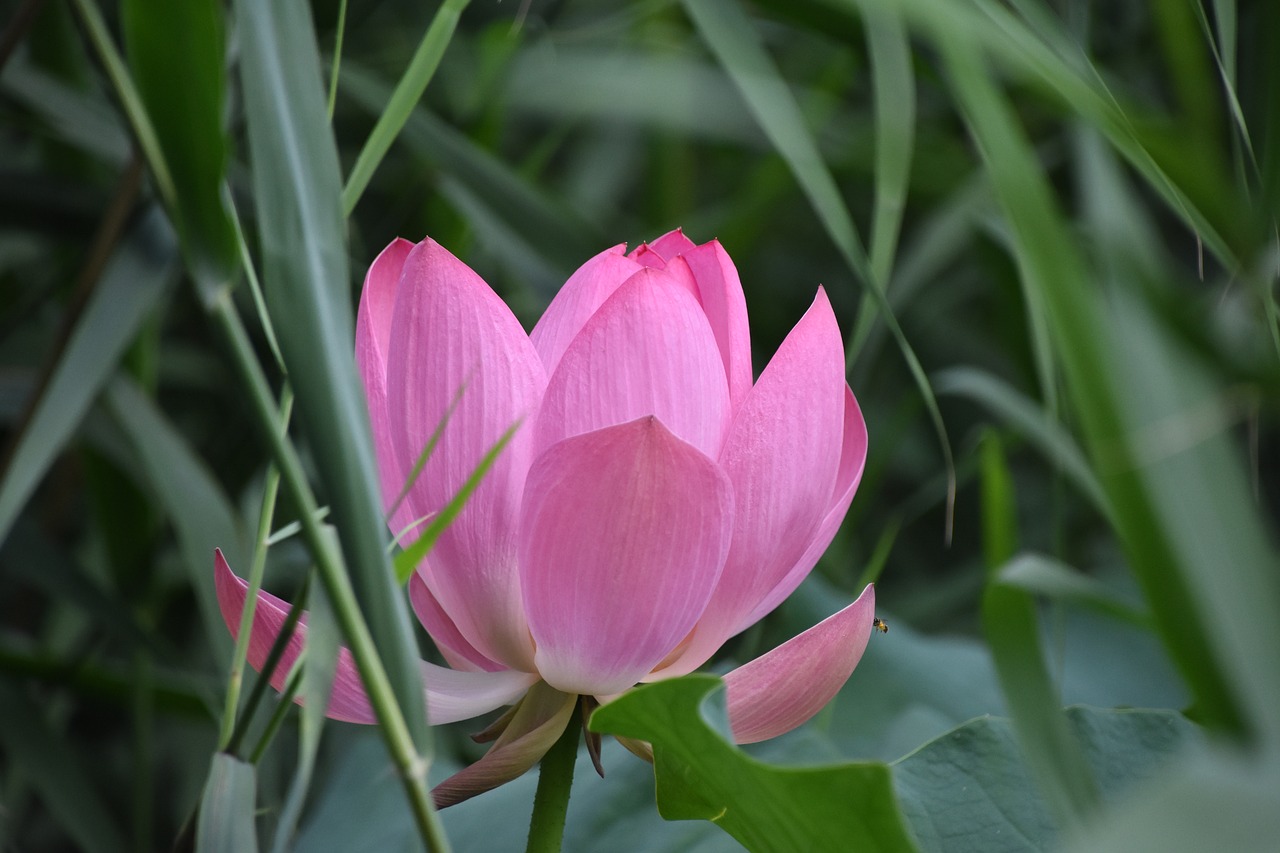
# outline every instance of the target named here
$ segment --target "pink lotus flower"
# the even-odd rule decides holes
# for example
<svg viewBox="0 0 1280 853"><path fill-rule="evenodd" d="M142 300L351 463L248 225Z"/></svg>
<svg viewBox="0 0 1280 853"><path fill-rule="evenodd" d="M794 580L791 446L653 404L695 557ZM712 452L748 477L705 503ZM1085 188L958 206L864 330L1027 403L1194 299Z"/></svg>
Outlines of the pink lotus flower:
<svg viewBox="0 0 1280 853"><path fill-rule="evenodd" d="M532 766L559 736L580 695L607 701L636 684L686 674L703 664L730 638L769 613L803 580L834 537L860 480L866 453L866 425L844 377L843 340L823 289L753 384L746 303L736 270L718 241L696 246L677 230L628 254L620 245L593 257L568 280L530 335L482 279L430 238L416 245L397 239L380 254L367 275L359 310L355 355L366 387L383 493L393 532L411 531L446 505L498 439L516 422L519 430L408 584L412 605L450 667L422 663L429 718L435 724L467 719L518 701L487 756L436 789L437 801L446 805L510 780ZM733 737L743 743L775 737L805 722L831 699L855 669L873 628L874 592L870 585L853 604L774 650L724 676ZM373 715L347 650L342 651L328 716L368 724ZM288 610L287 604L264 592L258 602L248 660L260 668ZM234 633L245 601L245 585L218 554L215 575L223 614ZM445 422L438 444L402 501L396 503L430 437ZM272 681L278 690L302 644L300 627Z"/></svg>

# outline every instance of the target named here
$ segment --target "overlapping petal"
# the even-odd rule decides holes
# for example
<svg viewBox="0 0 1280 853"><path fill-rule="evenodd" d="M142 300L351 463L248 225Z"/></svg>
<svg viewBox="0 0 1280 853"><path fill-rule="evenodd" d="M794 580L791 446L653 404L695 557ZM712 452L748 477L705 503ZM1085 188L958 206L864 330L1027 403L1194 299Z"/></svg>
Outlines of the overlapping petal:
<svg viewBox="0 0 1280 853"><path fill-rule="evenodd" d="M525 606L537 649L535 664L545 680L565 693L610 694L630 687L668 654L694 626L719 578L732 533L733 501L729 480L717 465L694 447L673 435L657 417L647 416L631 422L566 439L542 454L529 473L520 538L520 556Z"/></svg>
<svg viewBox="0 0 1280 853"><path fill-rule="evenodd" d="M524 422L461 511L436 543L424 578L434 596L468 642L484 656L512 668L529 670L532 654L520 599L515 542L520 496L530 460L532 434L529 428L545 386L544 369L526 334L505 304L477 275L432 240L424 240L406 258L396 298L390 341L387 387L388 423L400 468L412 469L433 432L447 415L438 450L429 457L408 498L416 518L436 512L452 498L488 452L514 423Z"/></svg>
<svg viewBox="0 0 1280 853"><path fill-rule="evenodd" d="M804 723L825 706L847 681L863 655L872 631L875 608L874 586L868 585L858 599L844 609L762 656L726 674L727 704L732 733L738 743L751 743L778 736Z"/></svg>
<svg viewBox="0 0 1280 853"><path fill-rule="evenodd" d="M598 254L577 270L560 289L530 334L531 341L542 359L547 375L551 375L568 345L600 306L628 279L644 267L625 255L625 245L618 245Z"/></svg>
<svg viewBox="0 0 1280 853"><path fill-rule="evenodd" d="M705 662L723 642L746 626L743 620L785 577L814 541L829 510L844 438L844 391L842 341L826 294L820 290L812 306L792 330L738 411L719 461L733 482L736 512L734 539L721 580L684 653L653 677L685 674Z"/></svg>
<svg viewBox="0 0 1280 853"><path fill-rule="evenodd" d="M374 261L365 279L357 316L355 357L365 388L379 471L379 479L385 507L390 508L397 499L409 477L410 471L402 468L395 453L386 402L387 362L396 294L405 260L414 247L408 240L398 239L387 246ZM407 505L402 505L392 520L393 529L401 530L412 521L412 514Z"/></svg>
<svg viewBox="0 0 1280 853"><path fill-rule="evenodd" d="M473 717L514 701L538 680L536 675L512 671L490 672L461 672L421 662L425 684L428 720L433 724L443 724ZM349 650L341 647L327 714L331 719L368 724L377 722ZM290 605L272 594L260 591L256 603L246 659L256 669L261 669L286 621ZM215 552L215 583L222 616L233 636L238 636L241 616L247 597L247 583L231 570L221 552ZM306 617L304 613L288 642L283 656L271 676L270 683L278 690L282 689L292 666L305 647Z"/></svg>
<svg viewBox="0 0 1280 853"><path fill-rule="evenodd" d="M539 453L562 439L649 415L655 415L675 434L714 458L722 444L730 413L727 382L712 330L696 300L663 271L645 269L632 276L598 309L567 348L547 386L538 418L535 445Z"/></svg>

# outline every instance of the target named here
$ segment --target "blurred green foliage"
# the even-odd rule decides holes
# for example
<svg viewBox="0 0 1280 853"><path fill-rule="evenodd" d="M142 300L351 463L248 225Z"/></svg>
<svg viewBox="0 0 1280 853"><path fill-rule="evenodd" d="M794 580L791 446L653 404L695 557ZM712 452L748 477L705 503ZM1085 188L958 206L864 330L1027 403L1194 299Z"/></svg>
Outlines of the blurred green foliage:
<svg viewBox="0 0 1280 853"><path fill-rule="evenodd" d="M680 225L696 242L718 237L737 264L746 291L758 371L823 284L846 331L850 378L871 431L869 463L846 524L812 579L776 612L729 645L718 664L747 660L837 609L872 575L890 633L876 636L846 690L807 727L743 754L716 740L714 692L698 681L672 686L692 709L668 730L718 756L710 769L683 755L682 776L750 766L848 761L902 808L906 829L924 850L1263 848L1280 833L1280 577L1274 522L1280 494L1280 318L1275 299L1280 211L1280 66L1271 58L1280 8L1269 0L1089 3L1085 0L716 0L450 2L435 28L436 3L314 1L246 13L247 3L10 2L0 23L0 850L122 850L270 838L310 850L409 844L418 831L373 733L331 723L322 739L285 703L282 732L255 756L273 709L255 709L237 759L215 754L232 648L212 598L212 547L247 570L274 448L277 334L301 414L275 529L332 502L343 549L324 548L319 522L266 550L266 586L291 599L316 560L349 565L381 655L395 662L409 643L370 505L374 474L350 383L351 311L365 266L391 238L433 236L490 282L529 326L577 263L619 241L634 245ZM610 747L605 781L578 772L566 848L735 850L736 842L709 823L663 823L673 809L646 763ZM533 790L527 778L443 814L454 849L518 849ZM435 731L433 779L477 756L471 723ZM736 808L760 793L706 785L707 805ZM336 575L322 575L343 633L351 633ZM769 828L725 824L734 836L767 850ZM243 331L259 381L254 387L231 342ZM378 122L399 85L422 96ZM342 25L330 137L321 133ZM981 790L1002 809L977 808L959 790ZM639 713L648 698L636 693L615 714ZM311 786L301 817L281 814ZM414 717L409 749L428 750Z"/></svg>

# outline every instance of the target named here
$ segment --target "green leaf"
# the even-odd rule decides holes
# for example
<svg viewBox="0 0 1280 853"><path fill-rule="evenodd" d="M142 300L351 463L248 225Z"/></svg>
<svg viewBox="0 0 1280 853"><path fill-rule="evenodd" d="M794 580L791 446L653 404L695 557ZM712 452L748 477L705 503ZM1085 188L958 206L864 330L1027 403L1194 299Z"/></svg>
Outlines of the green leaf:
<svg viewBox="0 0 1280 853"><path fill-rule="evenodd" d="M253 765L241 761L226 753L215 753L200 804L196 833L196 849L203 853L256 853L258 846L255 825L256 771Z"/></svg>
<svg viewBox="0 0 1280 853"><path fill-rule="evenodd" d="M223 5L215 0L185 0L177 4L165 0L124 0L121 11L129 63L140 96L150 118L173 183L173 213L191 271L200 280L221 283L233 277L238 265L237 239L223 189L229 158L229 146L224 121L225 63Z"/></svg>
<svg viewBox="0 0 1280 853"><path fill-rule="evenodd" d="M659 811L667 820L712 820L751 851L864 850L886 851L914 849L896 804L888 767L874 762L819 768L780 767L763 764L735 748L729 736L722 684L715 676L697 675L641 686L594 712L590 722L591 730L649 741L654 749Z"/></svg>
<svg viewBox="0 0 1280 853"><path fill-rule="evenodd" d="M46 710L30 700L19 686L0 679L0 740L6 755L6 776L20 770L39 795L44 805L81 849L94 853L126 850L124 841L108 807L91 784L82 763L85 757L76 754L63 734L53 729L46 718Z"/></svg>
<svg viewBox="0 0 1280 853"><path fill-rule="evenodd" d="M218 650L219 665L227 659L233 642L221 615L213 582L213 557L215 548L222 548L233 565L243 565L247 557L246 538L234 510L217 480L179 431L135 383L119 376L107 389L105 401L110 414L119 424L141 464L141 478L172 521L181 551L183 564L196 595L210 648Z"/></svg>
<svg viewBox="0 0 1280 853"><path fill-rule="evenodd" d="M17 444L0 488L0 541L4 537L52 461L61 452L150 312L154 310L172 279L172 245L166 231L159 227L155 217L147 217L130 233L113 256L83 312Z"/></svg>
<svg viewBox="0 0 1280 853"><path fill-rule="evenodd" d="M969 722L925 745L892 765L894 786L921 850L927 853L981 853L1054 849L1062 838L1025 765L1010 721L986 716ZM1080 744L1080 756L1101 782L1104 801L1121 803L1145 782L1152 780L1171 757L1201 741L1198 729L1173 711L1115 711L1076 707L1066 712L1072 738ZM1144 842L1131 849L1165 849Z"/></svg>

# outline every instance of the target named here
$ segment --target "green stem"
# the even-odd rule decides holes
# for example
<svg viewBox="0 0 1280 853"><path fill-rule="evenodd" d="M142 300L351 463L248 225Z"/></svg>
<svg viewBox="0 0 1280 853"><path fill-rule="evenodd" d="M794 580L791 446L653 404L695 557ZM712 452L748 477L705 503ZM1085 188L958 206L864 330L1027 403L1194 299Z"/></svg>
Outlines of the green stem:
<svg viewBox="0 0 1280 853"><path fill-rule="evenodd" d="M317 570L333 604L340 627L349 642L351 653L375 714L380 731L395 762L420 833L429 851L446 851L450 848L432 803L426 779L427 761L418 753L359 605L339 552L320 526L317 502L308 483L296 450L280 430L281 416L245 330L227 291L221 292L210 309L226 338L233 358L279 470L287 493L299 512L304 537L316 561Z"/></svg>
<svg viewBox="0 0 1280 853"><path fill-rule="evenodd" d="M571 714L569 722L561 736L541 760L526 853L558 853L561 849L581 730L579 714Z"/></svg>

